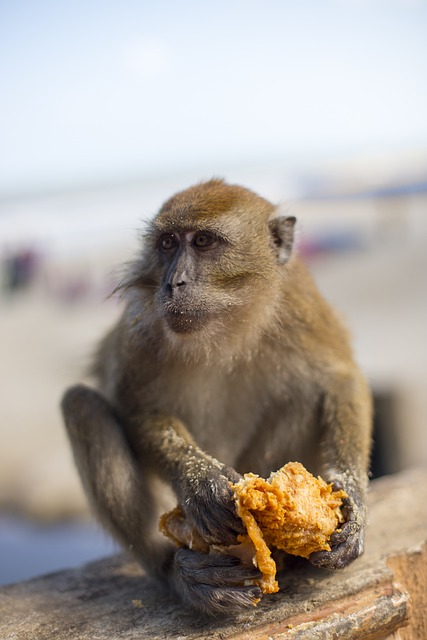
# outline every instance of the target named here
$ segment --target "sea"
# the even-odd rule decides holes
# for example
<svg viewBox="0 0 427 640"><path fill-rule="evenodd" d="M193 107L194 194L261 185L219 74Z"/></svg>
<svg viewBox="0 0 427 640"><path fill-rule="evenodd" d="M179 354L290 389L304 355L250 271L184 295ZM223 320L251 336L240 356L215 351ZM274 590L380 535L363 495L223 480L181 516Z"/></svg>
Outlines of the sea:
<svg viewBox="0 0 427 640"><path fill-rule="evenodd" d="M0 518L0 585L5 585L64 569L76 567L88 562L107 556L119 551L119 547L97 524L90 522L70 522L54 524L45 524L35 523L24 518L2 514Z"/></svg>

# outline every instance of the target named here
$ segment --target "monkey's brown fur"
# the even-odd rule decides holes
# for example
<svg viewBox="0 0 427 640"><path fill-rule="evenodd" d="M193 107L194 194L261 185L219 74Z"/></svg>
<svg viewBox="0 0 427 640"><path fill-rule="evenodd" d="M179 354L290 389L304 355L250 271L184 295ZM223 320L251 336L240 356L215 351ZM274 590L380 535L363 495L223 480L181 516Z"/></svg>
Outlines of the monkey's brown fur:
<svg viewBox="0 0 427 640"><path fill-rule="evenodd" d="M347 564L362 552L371 423L371 399L366 383L353 361L346 331L318 292L303 263L292 252L295 217L280 217L274 205L247 190L215 179L179 193L166 202L148 228L140 257L133 262L121 287L127 302L122 318L101 344L95 367L100 391L81 386L71 388L62 400L65 421L81 478L94 508L106 527L135 555L151 574L166 581L189 606L209 614L250 605L260 595L258 587L248 584L257 572L239 565L236 559L175 548L158 533L158 515L178 501L204 538L220 544L232 543L242 526L235 513L229 485L249 470L264 476L293 459L347 491L346 524L335 534L332 551L311 555L312 563L336 569Z"/></svg>

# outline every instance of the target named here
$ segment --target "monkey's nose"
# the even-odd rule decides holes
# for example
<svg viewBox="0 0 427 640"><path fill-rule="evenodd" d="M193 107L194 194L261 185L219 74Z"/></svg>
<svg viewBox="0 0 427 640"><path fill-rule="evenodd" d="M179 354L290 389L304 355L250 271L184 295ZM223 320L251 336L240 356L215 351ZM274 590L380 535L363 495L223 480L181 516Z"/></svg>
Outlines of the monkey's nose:
<svg viewBox="0 0 427 640"><path fill-rule="evenodd" d="M167 283L165 287L166 292L169 297L172 297L174 293L178 289L182 288L186 285L186 281L182 280L180 280L176 282L172 281Z"/></svg>

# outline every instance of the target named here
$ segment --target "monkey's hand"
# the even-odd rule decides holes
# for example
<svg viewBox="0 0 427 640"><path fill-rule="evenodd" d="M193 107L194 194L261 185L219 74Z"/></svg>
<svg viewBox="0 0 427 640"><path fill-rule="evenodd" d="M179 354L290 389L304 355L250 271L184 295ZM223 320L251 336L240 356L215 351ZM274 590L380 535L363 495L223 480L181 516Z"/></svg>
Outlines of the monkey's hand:
<svg viewBox="0 0 427 640"><path fill-rule="evenodd" d="M178 495L181 506L188 520L208 544L228 545L235 544L237 535L246 531L241 520L237 515L230 482L237 482L241 478L234 469L224 466L212 466L203 474L199 473L184 480Z"/></svg>
<svg viewBox="0 0 427 640"><path fill-rule="evenodd" d="M330 569L340 569L345 567L363 553L364 539L365 509L361 500L357 496L353 497L349 491L345 489L349 496L344 499L342 509L345 519L344 524L332 534L330 541L331 551L322 551L316 552L310 555L309 560L313 565ZM343 488L342 483L334 482L334 490Z"/></svg>
<svg viewBox="0 0 427 640"><path fill-rule="evenodd" d="M171 576L172 587L185 604L191 608L208 615L216 615L222 613L232 613L257 603L262 596L261 588L254 583L261 578L260 572L254 567L243 566L236 557L215 553L208 554L200 553L184 548L180 548L175 553Z"/></svg>

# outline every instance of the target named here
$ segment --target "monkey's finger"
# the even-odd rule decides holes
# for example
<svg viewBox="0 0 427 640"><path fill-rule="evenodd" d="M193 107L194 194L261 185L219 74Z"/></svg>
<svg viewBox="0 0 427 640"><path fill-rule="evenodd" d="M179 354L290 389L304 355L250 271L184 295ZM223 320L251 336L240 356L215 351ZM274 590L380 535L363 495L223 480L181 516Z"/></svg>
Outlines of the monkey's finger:
<svg viewBox="0 0 427 640"><path fill-rule="evenodd" d="M194 567L191 576L188 576L192 582L213 586L222 587L247 587L256 586L262 576L258 570L242 566L237 566L233 567L207 567L200 569Z"/></svg>
<svg viewBox="0 0 427 640"><path fill-rule="evenodd" d="M360 525L354 520L350 520L344 524L331 535L330 542L331 546L334 547L345 542L349 537L357 534L360 529Z"/></svg>
<svg viewBox="0 0 427 640"><path fill-rule="evenodd" d="M247 531L243 528L232 528L223 526L216 524L211 527L199 527L199 531L203 539L210 545L229 546L237 544L237 538L240 533L244 533Z"/></svg>
<svg viewBox="0 0 427 640"><path fill-rule="evenodd" d="M195 552L182 548L176 552L176 561L180 569L181 575L189 582L214 586L254 586L261 577L260 571L254 567L249 567L242 564L238 558L218 553L206 554Z"/></svg>
<svg viewBox="0 0 427 640"><path fill-rule="evenodd" d="M204 615L214 616L223 615L227 615L255 605L258 603L262 596L262 592L260 588L256 586L248 587L215 587L203 584L181 586L181 596L192 608L197 610Z"/></svg>
<svg viewBox="0 0 427 640"><path fill-rule="evenodd" d="M198 510L196 517L193 516L194 525L204 540L210 544L230 545L236 543L237 535L247 532L240 518L230 509L213 506L209 512L208 509Z"/></svg>
<svg viewBox="0 0 427 640"><path fill-rule="evenodd" d="M259 586L243 587L222 587L216 588L205 584L196 586L202 596L204 604L210 614L228 614L233 611L238 611L244 608L256 605L262 597L262 592Z"/></svg>
<svg viewBox="0 0 427 640"><path fill-rule="evenodd" d="M309 559L310 563L317 567L333 570L344 568L354 558L350 556L345 548L345 545L339 545L333 552L323 551L316 552L310 555Z"/></svg>
<svg viewBox="0 0 427 640"><path fill-rule="evenodd" d="M343 543L332 548L332 551L322 551L316 552L310 555L309 560L314 566L330 569L341 569L345 567L362 553L363 549L363 537L359 535L352 535Z"/></svg>
<svg viewBox="0 0 427 640"><path fill-rule="evenodd" d="M311 564L317 567L329 568L332 569L336 567L332 566L333 562L331 552L325 551L319 551L313 553L309 556L309 560Z"/></svg>

